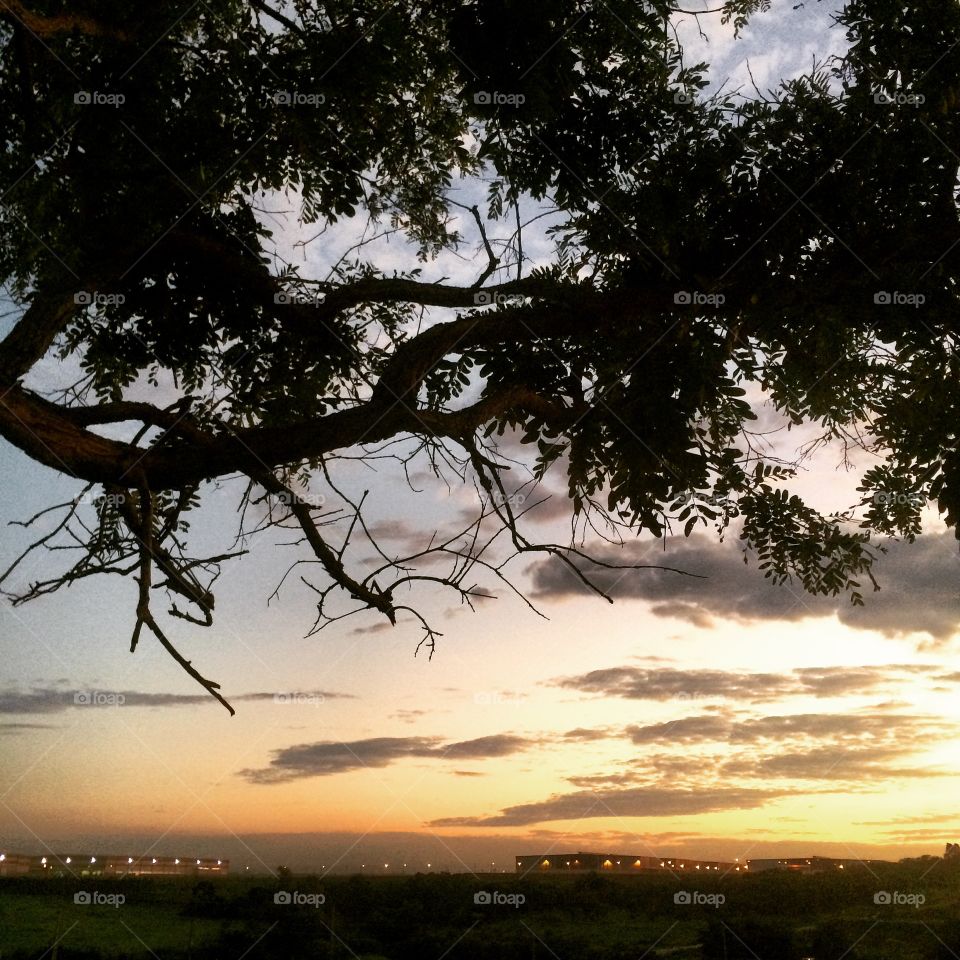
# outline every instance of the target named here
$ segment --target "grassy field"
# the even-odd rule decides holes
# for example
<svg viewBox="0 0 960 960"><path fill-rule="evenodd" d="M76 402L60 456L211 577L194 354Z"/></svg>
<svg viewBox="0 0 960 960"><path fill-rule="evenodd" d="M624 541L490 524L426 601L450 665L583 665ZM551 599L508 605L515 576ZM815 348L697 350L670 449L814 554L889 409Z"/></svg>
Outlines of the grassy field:
<svg viewBox="0 0 960 960"><path fill-rule="evenodd" d="M803 876L779 874L702 878L697 883L663 874L630 877L566 876L521 878L513 876L421 875L409 877L229 878L213 881L134 879L123 881L0 879L0 959L7 960L48 957L52 960L91 960L98 957L126 957L159 960L212 960L216 957L330 960L421 960L433 957L448 960L636 960L640 956L678 960L804 960L953 960L960 955L960 871L941 865L920 864L840 875ZM75 903L77 891L124 899L116 905ZM678 895L685 885L700 897L691 904ZM298 896L301 902L275 902L279 891ZM498 894L500 902L477 901L479 891Z"/></svg>

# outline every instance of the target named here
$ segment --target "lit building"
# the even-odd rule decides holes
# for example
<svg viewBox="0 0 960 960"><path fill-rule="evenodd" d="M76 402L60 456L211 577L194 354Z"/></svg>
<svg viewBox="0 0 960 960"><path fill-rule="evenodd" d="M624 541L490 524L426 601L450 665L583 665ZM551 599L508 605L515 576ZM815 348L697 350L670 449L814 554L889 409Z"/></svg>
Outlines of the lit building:
<svg viewBox="0 0 960 960"><path fill-rule="evenodd" d="M34 855L0 853L0 876L91 876L114 877L139 876L168 876L211 877L228 875L229 860L212 858L135 856L85 853Z"/></svg>
<svg viewBox="0 0 960 960"><path fill-rule="evenodd" d="M579 853L554 853L519 856L515 857L517 873L522 875L588 872L630 874L653 871L690 873L697 874L741 872L748 869L746 864L690 858L643 856L627 854L577 852Z"/></svg>
<svg viewBox="0 0 960 960"><path fill-rule="evenodd" d="M851 870L887 863L889 861L832 858L824 857L807 857L809 858L749 859L748 864L751 872L761 872L771 870L784 870L792 872L817 873Z"/></svg>

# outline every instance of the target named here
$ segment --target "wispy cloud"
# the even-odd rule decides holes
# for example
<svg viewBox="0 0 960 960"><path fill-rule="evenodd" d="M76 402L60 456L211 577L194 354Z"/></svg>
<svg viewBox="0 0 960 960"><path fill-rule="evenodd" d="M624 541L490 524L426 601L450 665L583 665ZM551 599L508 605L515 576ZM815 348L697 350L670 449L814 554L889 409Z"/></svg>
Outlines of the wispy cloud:
<svg viewBox="0 0 960 960"><path fill-rule="evenodd" d="M58 687L34 687L28 690L0 689L0 714L51 714L98 705L132 707L172 707L213 704L211 698L205 694L153 693L131 690L65 689ZM287 704L299 702L316 704L328 700L355 699L354 695L340 692L319 690L299 691L288 690L278 691L262 691L236 695L229 698L234 702L273 702Z"/></svg>
<svg viewBox="0 0 960 960"><path fill-rule="evenodd" d="M442 818L431 822L432 827L468 826L475 827L496 827L519 826L552 821L609 818L681 816L741 809L753 809L781 796L789 795L784 791L728 787L717 787L700 790L674 789L655 787L640 787L627 789L585 790L555 796L543 801L510 806L491 816Z"/></svg>
<svg viewBox="0 0 960 960"><path fill-rule="evenodd" d="M934 672L943 668L920 664L893 664L885 665L800 668L781 673L702 669L692 670L622 666L594 670L584 674L553 679L552 685L600 696L651 701L725 699L756 703L776 701L788 696L838 697L873 691L921 674Z"/></svg>
<svg viewBox="0 0 960 960"><path fill-rule="evenodd" d="M260 784L280 783L302 778L328 776L364 768L381 768L395 762L411 758L441 760L475 760L504 757L527 749L542 742L508 734L501 734L445 744L439 737L383 737L346 742L326 741L297 745L275 750L267 768L242 770L239 775L250 782Z"/></svg>

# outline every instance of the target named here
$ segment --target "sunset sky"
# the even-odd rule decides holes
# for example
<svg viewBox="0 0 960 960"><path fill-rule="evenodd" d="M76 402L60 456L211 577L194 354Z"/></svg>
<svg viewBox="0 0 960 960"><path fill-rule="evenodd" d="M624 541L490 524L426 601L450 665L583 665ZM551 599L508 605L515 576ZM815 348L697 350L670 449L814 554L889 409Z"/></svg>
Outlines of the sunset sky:
<svg viewBox="0 0 960 960"><path fill-rule="evenodd" d="M425 587L411 597L441 634L433 657L413 653L423 633L411 617L392 628L373 613L359 614L305 639L316 614L310 567L298 568L268 605L271 593L302 550L254 537L248 556L224 565L212 629L168 620L177 645L238 709L232 718L185 675L149 637L129 655L137 588L133 580L87 581L25 606L0 605L0 848L24 852L99 849L114 852L229 856L237 867L356 870L511 867L513 854L583 849L723 858L819 854L890 859L942 851L945 841L960 839L960 697L960 558L956 540L930 508L926 534L913 545L894 544L876 566L881 592L864 583L865 607L769 584L741 549L735 528L720 542L712 530L660 542L645 536L619 550L587 538L597 556L620 563L666 564L698 576L659 570L592 571L615 604L589 593L561 564L535 555L516 558L507 570L542 616L502 585L472 613L451 594ZM747 83L746 62L761 89L809 67L812 56L843 48L828 5L782 3L738 39L708 16L705 45L689 21L679 24L691 60L710 59L716 85ZM412 493L397 462L335 464L336 479L354 498L369 490L370 520L382 548L398 556L422 548L432 535L457 533L481 504L473 486L447 486L417 460L411 471ZM6 524L78 495L80 484L37 466L0 440L0 572L31 541L27 531ZM842 509L858 501L857 478L869 461L853 453L854 471L842 468L842 451L827 447L810 456L790 488L821 509ZM203 494L208 510L197 522L196 540L212 553L231 548L242 484L228 480ZM551 543L570 539L559 473L536 490L521 488L524 507L550 496L527 517L527 533ZM776 454L793 459L815 432L787 429L756 394L757 427ZM320 275L351 241L348 223L305 248L304 275ZM276 217L288 255L304 258L295 241L311 236L282 213L295 205L278 197ZM452 257L424 266L424 278L472 279L475 267ZM57 573L63 559L46 554L27 561L14 586ZM385 241L366 250L384 268L410 266L409 250ZM69 383L72 372L47 361L43 387ZM531 234L527 252L547 263L550 245ZM369 546L347 553L362 569L373 560ZM507 436L505 453L523 459L519 438Z"/></svg>

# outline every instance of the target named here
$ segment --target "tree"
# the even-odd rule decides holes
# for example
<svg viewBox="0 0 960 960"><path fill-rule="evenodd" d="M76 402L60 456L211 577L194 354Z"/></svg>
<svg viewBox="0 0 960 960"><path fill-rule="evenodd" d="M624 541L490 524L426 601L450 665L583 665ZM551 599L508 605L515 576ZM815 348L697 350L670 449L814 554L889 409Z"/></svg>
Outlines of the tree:
<svg viewBox="0 0 960 960"><path fill-rule="evenodd" d="M77 549L71 568L12 593L22 603L89 576L118 572L139 580L132 649L145 627L214 697L230 705L175 647L150 606L156 589L168 591L172 617L209 626L219 565L244 547L211 557L190 551L189 521L218 477L245 477L244 503L269 510L257 531L295 528L319 569L317 629L359 609L419 618L429 648L438 634L400 594L427 580L451 588L467 603L486 592L473 575L510 584L503 566L511 556L545 551L587 580L580 547L529 540L499 439L515 431L536 451L532 486L551 469L565 471L574 533L592 529L608 537L736 523L767 577L861 602L858 577L870 576L869 534L916 536L921 502L933 498L951 526L960 515L960 454L956 451L955 286L960 248L956 206L960 8L940 0L849 0L839 13L849 50L765 95L707 94L706 64L686 65L670 20L683 8L669 0L544 1L486 0L287 2L247 0L144 4L2 0L0 7L2 122L0 263L15 321L0 345L0 435L39 463L84 482L80 496L23 522L39 530L34 547ZM458 537L403 558L385 553L372 574L351 566L350 538L373 542L363 498L337 485L336 467L346 459L393 457L398 472L419 460L479 489L483 506ZM884 459L862 477L862 503L826 516L786 488L791 472L755 443L746 388L759 388L793 423L816 422L823 438L868 447ZM303 228L326 237L357 227L352 242L317 275L282 258L268 208L280 196L296 202ZM431 269L442 256L474 250L479 258L471 281L453 284ZM365 254L393 235L414 255L405 269L387 269ZM52 355L77 373L69 389L52 392L37 370ZM740 28L770 0L727 0L716 13ZM525 241L542 225L555 246L551 263L532 267ZM417 564L433 554L451 562L446 574Z"/></svg>

